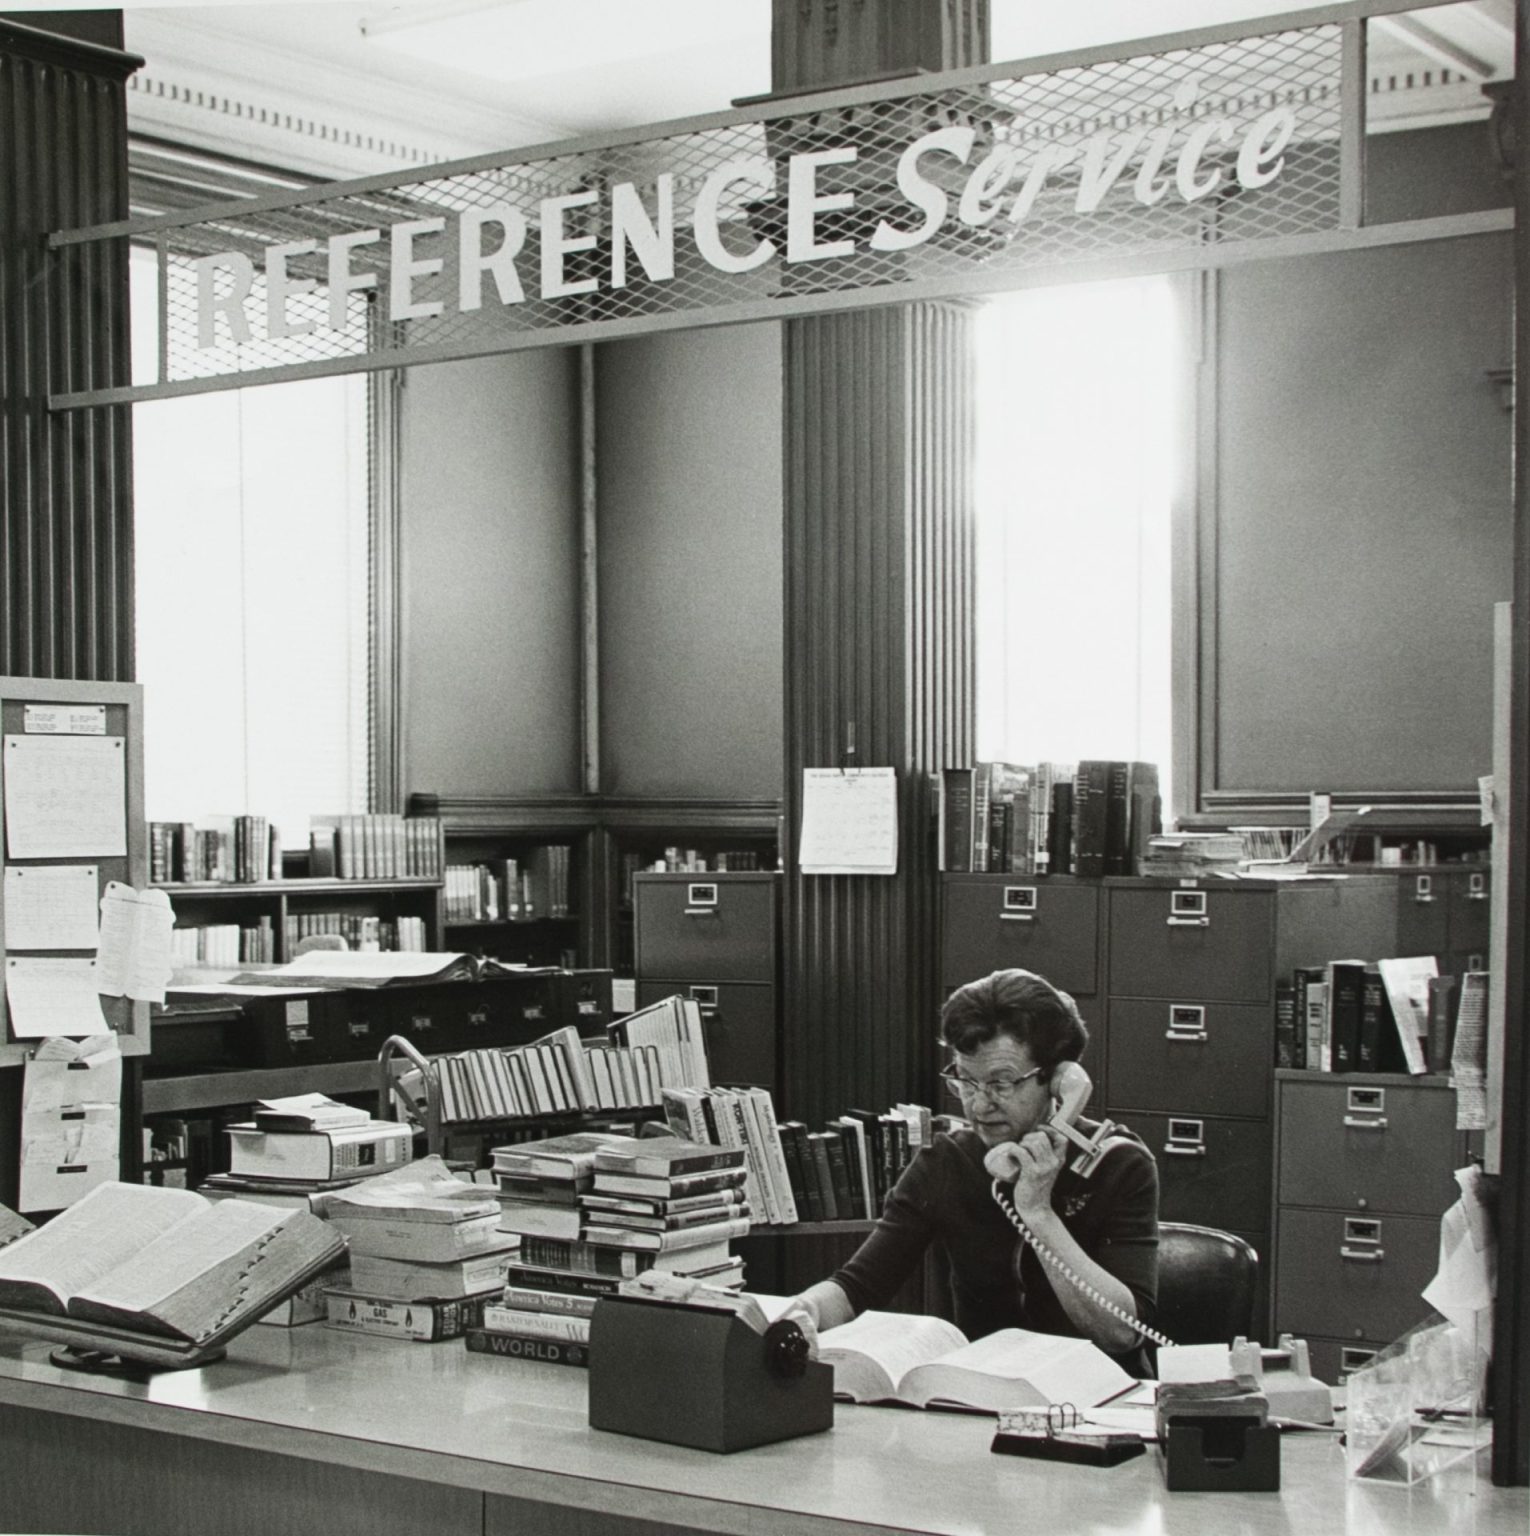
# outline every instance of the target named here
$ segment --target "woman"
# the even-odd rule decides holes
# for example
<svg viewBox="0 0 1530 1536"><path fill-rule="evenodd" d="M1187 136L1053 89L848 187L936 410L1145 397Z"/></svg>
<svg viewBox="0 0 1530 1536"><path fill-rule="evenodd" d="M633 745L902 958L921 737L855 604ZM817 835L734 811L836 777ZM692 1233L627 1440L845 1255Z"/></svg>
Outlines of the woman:
<svg viewBox="0 0 1530 1536"><path fill-rule="evenodd" d="M845 1322L865 1309L885 1307L934 1243L950 1270L955 1322L970 1339L1010 1326L1087 1337L1140 1376L1148 1372L1134 1320L1151 1324L1156 1299L1158 1183L1154 1157L1135 1135L1118 1128L1108 1136L1087 1177L1078 1170L1084 1152L1048 1123L1071 1086L1088 1081L1077 1063L1089 1037L1073 999L1032 972L1006 969L957 989L942 1009L941 1035L952 1056L941 1076L958 1099L970 1128L939 1135L905 1169L872 1233L839 1272L796 1296L788 1313L814 1333ZM1026 1228L1073 1276L1065 1276L1026 1242L992 1193L995 1177ZM1098 1122L1076 1120L1086 1137L1098 1130Z"/></svg>

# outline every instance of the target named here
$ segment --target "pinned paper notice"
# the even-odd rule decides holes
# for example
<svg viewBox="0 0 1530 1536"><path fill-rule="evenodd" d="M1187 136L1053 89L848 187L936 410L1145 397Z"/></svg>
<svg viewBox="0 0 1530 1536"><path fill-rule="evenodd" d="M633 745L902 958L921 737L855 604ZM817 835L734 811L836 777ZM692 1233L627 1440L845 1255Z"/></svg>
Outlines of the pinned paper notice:
<svg viewBox="0 0 1530 1536"><path fill-rule="evenodd" d="M158 890L139 891L120 882L109 881L100 901L101 917L97 983L99 991L107 996L162 1003L172 974L173 909L166 893Z"/></svg>
<svg viewBox="0 0 1530 1536"><path fill-rule="evenodd" d="M13 860L126 855L126 752L123 738L58 735L8 736L4 738L5 823L8 854Z"/></svg>
<svg viewBox="0 0 1530 1536"><path fill-rule="evenodd" d="M6 959L5 981L11 1032L13 1039L35 1039L50 1036L83 1036L109 1033L111 1027L101 1009L96 980L97 969L95 959L12 957Z"/></svg>
<svg viewBox="0 0 1530 1536"><path fill-rule="evenodd" d="M803 874L895 875L898 856L896 773L891 766L859 769L805 768L799 863Z"/></svg>
<svg viewBox="0 0 1530 1536"><path fill-rule="evenodd" d="M4 873L4 936L8 952L36 950L95 950L97 946L97 865L41 865L25 867L7 866Z"/></svg>
<svg viewBox="0 0 1530 1536"><path fill-rule="evenodd" d="M116 1037L106 1036L79 1042L58 1038L46 1039L26 1066L23 1082L20 1187L19 1207L26 1212L64 1209L97 1185L120 1176L122 1059Z"/></svg>

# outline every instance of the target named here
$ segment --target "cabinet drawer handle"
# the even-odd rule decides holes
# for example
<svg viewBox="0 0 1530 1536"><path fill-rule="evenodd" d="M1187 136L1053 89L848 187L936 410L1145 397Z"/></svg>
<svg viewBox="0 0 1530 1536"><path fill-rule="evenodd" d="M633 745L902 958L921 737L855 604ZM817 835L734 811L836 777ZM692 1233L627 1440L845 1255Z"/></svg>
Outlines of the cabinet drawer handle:
<svg viewBox="0 0 1530 1536"><path fill-rule="evenodd" d="M998 915L1002 921L1030 923L1034 921L1034 914L1030 912L1016 911L1001 911Z"/></svg>
<svg viewBox="0 0 1530 1536"><path fill-rule="evenodd" d="M720 916L719 909L712 907L685 907L683 915L690 917L697 917L714 918Z"/></svg>
<svg viewBox="0 0 1530 1536"><path fill-rule="evenodd" d="M1489 900L1489 892L1482 890L1473 890L1466 893L1466 899L1472 901L1484 901Z"/></svg>
<svg viewBox="0 0 1530 1536"><path fill-rule="evenodd" d="M704 1020L714 1020L718 1015L719 1009L714 1005L708 1006L700 1006L698 1009L698 1016Z"/></svg>
<svg viewBox="0 0 1530 1536"><path fill-rule="evenodd" d="M1342 1259L1358 1262L1377 1264L1382 1262L1384 1258L1384 1250L1379 1248L1364 1250L1354 1249L1341 1245L1339 1252Z"/></svg>
<svg viewBox="0 0 1530 1536"><path fill-rule="evenodd" d="M1177 916L1172 915L1166 919L1166 925L1171 927L1200 928L1206 928L1210 926L1210 917L1205 915L1193 917Z"/></svg>
<svg viewBox="0 0 1530 1536"><path fill-rule="evenodd" d="M1344 1127L1366 1130L1383 1131L1387 1128L1388 1122L1387 1117L1383 1116L1367 1118L1362 1118L1349 1115L1344 1115L1343 1120Z"/></svg>
<svg viewBox="0 0 1530 1536"><path fill-rule="evenodd" d="M1423 905L1434 904L1436 900L1435 895L1424 893L1414 895L1413 900L1416 905Z"/></svg>
<svg viewBox="0 0 1530 1536"><path fill-rule="evenodd" d="M1171 1042L1204 1042L1209 1038L1208 1033L1204 1028L1197 1030L1171 1026L1165 1032L1165 1039Z"/></svg>
<svg viewBox="0 0 1530 1536"><path fill-rule="evenodd" d="M1187 1145L1177 1145L1173 1143L1166 1143L1163 1150L1165 1155L1183 1157L1202 1158L1206 1156L1206 1149L1204 1145L1191 1146Z"/></svg>

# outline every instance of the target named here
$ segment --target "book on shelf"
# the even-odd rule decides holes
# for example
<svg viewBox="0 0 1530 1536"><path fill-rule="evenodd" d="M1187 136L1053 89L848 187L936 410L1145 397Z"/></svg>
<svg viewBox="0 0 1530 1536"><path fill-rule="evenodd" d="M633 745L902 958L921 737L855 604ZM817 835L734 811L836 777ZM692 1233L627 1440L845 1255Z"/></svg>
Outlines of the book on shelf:
<svg viewBox="0 0 1530 1536"><path fill-rule="evenodd" d="M594 1294L531 1286L523 1283L514 1276L525 1272L513 1269L508 1272L502 1298L503 1306L524 1311L548 1314L561 1314L584 1318L590 1317L601 1294L613 1294L621 1282L613 1282L610 1289Z"/></svg>
<svg viewBox="0 0 1530 1536"><path fill-rule="evenodd" d="M670 1086L710 1087L710 1078L699 1006L694 999L672 995L613 1022L606 1029L613 1045L634 1048L650 1046L656 1047L660 1069L660 1081L653 1086L658 1090ZM659 1100L656 1094L646 1102L656 1104Z"/></svg>
<svg viewBox="0 0 1530 1536"><path fill-rule="evenodd" d="M356 1173L379 1173L409 1162L414 1136L408 1124L370 1119L365 1125L309 1132L264 1132L251 1122L227 1126L230 1147L230 1173L296 1180L305 1179L324 1181Z"/></svg>
<svg viewBox="0 0 1530 1536"><path fill-rule="evenodd" d="M589 1364L589 1345L578 1341L531 1337L479 1327L469 1327L464 1334L465 1347L468 1352L497 1356L538 1363L587 1368Z"/></svg>
<svg viewBox="0 0 1530 1536"><path fill-rule="evenodd" d="M835 1395L860 1403L892 1403L920 1407L948 1405L994 1412L1069 1403L1082 1410L1102 1403L1137 1384L1119 1364L1087 1339L1005 1328L971 1343L954 1325L938 1318L870 1311L820 1334L818 1359L833 1366Z"/></svg>
<svg viewBox="0 0 1530 1536"><path fill-rule="evenodd" d="M626 1147L636 1142L637 1138L610 1132L578 1131L558 1136L491 1148L492 1167L496 1174L564 1181L588 1181L593 1178L599 1153Z"/></svg>
<svg viewBox="0 0 1530 1536"><path fill-rule="evenodd" d="M462 1336L467 1328L478 1326L485 1306L499 1297L498 1289L467 1297L413 1300L396 1300L374 1297L352 1289L331 1288L326 1291L326 1327L380 1337L423 1342L437 1342Z"/></svg>
<svg viewBox="0 0 1530 1536"><path fill-rule="evenodd" d="M741 1190L734 1188L696 1196L649 1199L588 1193L579 1197L579 1204L592 1221L656 1231L674 1230L751 1214Z"/></svg>
<svg viewBox="0 0 1530 1536"><path fill-rule="evenodd" d="M443 870L440 821L434 817L407 817L394 813L321 815L310 817L310 873L341 879L441 879Z"/></svg>
<svg viewBox="0 0 1530 1536"><path fill-rule="evenodd" d="M373 1119L367 1110L338 1102L321 1093L307 1093L284 1097L256 1100L251 1118L257 1130L268 1132L313 1132L368 1125Z"/></svg>
<svg viewBox="0 0 1530 1536"><path fill-rule="evenodd" d="M593 1301L601 1296L616 1294L624 1278L619 1274L606 1275L587 1270L576 1270L556 1265L546 1266L531 1264L524 1252L506 1269L505 1294L513 1290L541 1294L552 1294L575 1301Z"/></svg>
<svg viewBox="0 0 1530 1536"><path fill-rule="evenodd" d="M12 1320L32 1318L100 1328L114 1340L96 1346L166 1363L181 1363L215 1348L301 1286L345 1257L345 1240L310 1213L239 1200L210 1201L191 1191L113 1182L97 1186L58 1216L0 1249L0 1303Z"/></svg>
<svg viewBox="0 0 1530 1536"><path fill-rule="evenodd" d="M1427 1032L1425 1058L1428 1072L1445 1074L1450 1072L1456 1020L1455 1010L1458 980L1455 976L1436 976L1427 979Z"/></svg>
<svg viewBox="0 0 1530 1536"><path fill-rule="evenodd" d="M502 1232L526 1236L537 1235L557 1238L578 1239L583 1232L584 1216L579 1206L548 1202L533 1202L509 1198L502 1203L498 1226Z"/></svg>
<svg viewBox="0 0 1530 1536"><path fill-rule="evenodd" d="M515 1242L501 1235L497 1247L448 1260L431 1262L388 1257L351 1250L351 1289L358 1293L386 1300L456 1299L503 1286L507 1269L516 1251Z"/></svg>
<svg viewBox="0 0 1530 1536"><path fill-rule="evenodd" d="M352 1253L400 1261L431 1264L451 1263L486 1254L503 1246L506 1240L497 1211L488 1215L443 1222L427 1222L368 1215L363 1217L330 1215L326 1219L347 1238Z"/></svg>
<svg viewBox="0 0 1530 1536"><path fill-rule="evenodd" d="M1395 1035L1407 1072L1420 1075L1430 1068L1426 1055L1429 1027L1429 984L1439 971L1434 955L1411 957L1389 957L1378 961L1378 968L1394 1023Z"/></svg>
<svg viewBox="0 0 1530 1536"><path fill-rule="evenodd" d="M1359 1062L1359 1041L1364 990L1365 960L1350 959L1330 961L1327 967L1327 1033L1329 1046L1328 1069L1336 1073L1345 1073L1357 1070Z"/></svg>
<svg viewBox="0 0 1530 1536"><path fill-rule="evenodd" d="M581 1241L529 1236L522 1238L518 1263L527 1267L618 1279L630 1278L648 1268L673 1269L687 1274L733 1264L726 1240L719 1240L700 1247L668 1251L639 1251L623 1247L600 1247Z"/></svg>

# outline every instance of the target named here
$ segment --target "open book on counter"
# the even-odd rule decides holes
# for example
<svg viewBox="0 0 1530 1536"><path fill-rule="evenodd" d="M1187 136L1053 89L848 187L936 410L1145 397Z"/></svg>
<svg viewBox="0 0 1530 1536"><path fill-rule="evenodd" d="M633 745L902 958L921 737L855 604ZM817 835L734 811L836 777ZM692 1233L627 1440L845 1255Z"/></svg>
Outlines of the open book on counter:
<svg viewBox="0 0 1530 1536"><path fill-rule="evenodd" d="M1133 1388L1137 1383L1119 1364L1087 1339L1006 1328L970 1343L958 1327L940 1318L868 1311L848 1323L820 1333L818 1358L835 1369L835 1395L859 1403L893 1403L918 1407L945 1405L995 1412L1070 1403L1082 1412Z"/></svg>
<svg viewBox="0 0 1530 1536"><path fill-rule="evenodd" d="M0 1248L0 1326L19 1324L45 1337L157 1364L186 1365L216 1356L224 1342L346 1255L344 1236L309 1212L238 1199L210 1200L189 1191L113 1182L98 1186L52 1220Z"/></svg>

